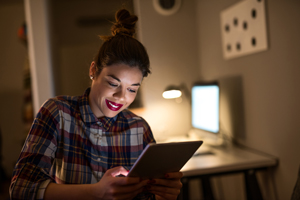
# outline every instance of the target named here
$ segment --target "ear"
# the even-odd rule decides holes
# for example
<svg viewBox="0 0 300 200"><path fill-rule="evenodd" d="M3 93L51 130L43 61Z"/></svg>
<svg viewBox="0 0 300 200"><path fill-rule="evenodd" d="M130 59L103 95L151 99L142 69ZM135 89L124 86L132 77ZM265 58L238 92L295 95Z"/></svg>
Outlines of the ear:
<svg viewBox="0 0 300 200"><path fill-rule="evenodd" d="M90 66L89 71L89 76L92 76L90 75L95 76L96 70L95 62L93 61Z"/></svg>

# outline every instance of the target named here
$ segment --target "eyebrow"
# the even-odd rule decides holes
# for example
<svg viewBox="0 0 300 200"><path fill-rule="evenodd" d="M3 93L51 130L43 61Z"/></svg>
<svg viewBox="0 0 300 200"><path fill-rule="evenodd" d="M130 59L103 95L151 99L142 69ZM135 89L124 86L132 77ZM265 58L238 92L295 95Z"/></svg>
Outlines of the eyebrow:
<svg viewBox="0 0 300 200"><path fill-rule="evenodd" d="M121 80L113 75L107 75L110 77L118 81L119 82L121 82ZM131 85L133 86L140 86L140 83L135 83L133 84Z"/></svg>

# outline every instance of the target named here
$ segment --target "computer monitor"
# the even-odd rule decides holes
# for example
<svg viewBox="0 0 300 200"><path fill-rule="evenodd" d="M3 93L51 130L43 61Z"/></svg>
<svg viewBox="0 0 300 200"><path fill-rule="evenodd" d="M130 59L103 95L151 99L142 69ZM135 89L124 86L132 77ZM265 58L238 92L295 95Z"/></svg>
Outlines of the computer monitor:
<svg viewBox="0 0 300 200"><path fill-rule="evenodd" d="M220 95L219 86L217 82L212 82L208 83L197 83L192 86L191 95L191 112L192 116L191 119L193 128L201 130L207 132L215 133L219 133L219 107Z"/></svg>

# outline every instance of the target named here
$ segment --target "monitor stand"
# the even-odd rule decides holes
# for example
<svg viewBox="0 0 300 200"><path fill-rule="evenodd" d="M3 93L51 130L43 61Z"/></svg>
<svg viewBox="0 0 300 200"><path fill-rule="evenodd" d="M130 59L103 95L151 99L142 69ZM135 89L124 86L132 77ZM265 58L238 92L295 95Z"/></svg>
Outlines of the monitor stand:
<svg viewBox="0 0 300 200"><path fill-rule="evenodd" d="M225 142L221 134L219 133L213 133L204 131L197 129L191 129L188 134L188 137L192 139L193 140L203 140L204 143L203 144L208 146L217 147L223 146L225 143Z"/></svg>

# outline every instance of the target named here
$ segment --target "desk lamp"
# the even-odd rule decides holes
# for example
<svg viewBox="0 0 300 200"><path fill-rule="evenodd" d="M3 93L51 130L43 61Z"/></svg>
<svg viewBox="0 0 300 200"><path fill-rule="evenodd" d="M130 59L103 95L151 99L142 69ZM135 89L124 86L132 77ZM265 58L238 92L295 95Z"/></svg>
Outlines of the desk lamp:
<svg viewBox="0 0 300 200"><path fill-rule="evenodd" d="M189 100L190 96L190 95L188 90L185 84L182 84L178 86L174 85L170 85L164 90L163 95L162 93L163 98L168 99L176 99L176 100L179 104L181 101L182 92L183 94L184 92Z"/></svg>
<svg viewBox="0 0 300 200"><path fill-rule="evenodd" d="M180 87L173 85L171 85L167 87L164 91L162 95L165 99L170 99L177 98L181 97L182 93L180 89Z"/></svg>

